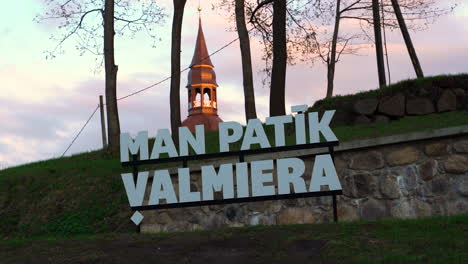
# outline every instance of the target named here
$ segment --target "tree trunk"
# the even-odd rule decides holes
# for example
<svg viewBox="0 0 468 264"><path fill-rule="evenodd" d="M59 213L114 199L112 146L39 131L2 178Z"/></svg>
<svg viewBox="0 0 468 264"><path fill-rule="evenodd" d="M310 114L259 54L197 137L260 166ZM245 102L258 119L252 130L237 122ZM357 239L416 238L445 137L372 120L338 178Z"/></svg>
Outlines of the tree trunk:
<svg viewBox="0 0 468 264"><path fill-rule="evenodd" d="M407 49L413 65L415 71L418 78L423 78L424 76L421 66L414 47L409 33L404 19L398 2L397 0L391 0L395 14L399 24Z"/></svg>
<svg viewBox="0 0 468 264"><path fill-rule="evenodd" d="M172 29L171 57L171 73L170 96L170 108L171 126L172 136L175 143L176 141L176 147L179 137L178 130L181 125L180 97L180 68L181 38L181 34L184 11L186 0L173 0L174 10Z"/></svg>
<svg viewBox="0 0 468 264"><path fill-rule="evenodd" d="M256 111L254 89L252 68L251 55L249 35L246 25L245 18L245 11L244 0L235 0L235 13L237 30L239 38L241 54L242 64L243 78L244 96L245 112L246 122L251 119L256 119L257 117Z"/></svg>
<svg viewBox="0 0 468 264"><path fill-rule="evenodd" d="M104 19L104 52L105 74L105 86L106 104L107 120L108 124L109 150L112 154L117 154L120 150L120 127L117 100L117 76L118 68L115 64L114 51L114 37L115 33L114 28L114 0L105 0Z"/></svg>
<svg viewBox="0 0 468 264"><path fill-rule="evenodd" d="M335 69L336 61L336 53L338 37L339 32L340 20L341 13L340 12L341 0L337 0L337 5L336 9L335 22L332 41L332 48L330 58L327 64L327 93L326 97L328 98L333 96L334 82Z"/></svg>
<svg viewBox="0 0 468 264"><path fill-rule="evenodd" d="M287 57L286 18L286 11L287 5L286 0L275 0L273 4L273 59L270 94L270 116L276 116L285 115L285 83L286 79Z"/></svg>
<svg viewBox="0 0 468 264"><path fill-rule="evenodd" d="M372 0L374 29L375 41L376 54L377 60L377 65L379 81L380 88L386 86L386 80L384 60L382 40L382 35L381 30L379 2L381 0Z"/></svg>

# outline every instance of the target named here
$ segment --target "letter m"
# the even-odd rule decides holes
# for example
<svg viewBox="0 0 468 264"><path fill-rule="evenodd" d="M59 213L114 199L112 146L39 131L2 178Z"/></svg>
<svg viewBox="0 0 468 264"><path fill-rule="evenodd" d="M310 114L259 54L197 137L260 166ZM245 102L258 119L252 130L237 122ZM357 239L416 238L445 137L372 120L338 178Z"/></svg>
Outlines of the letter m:
<svg viewBox="0 0 468 264"><path fill-rule="evenodd" d="M129 162L129 151L132 155L136 155L140 151L140 160L147 160L149 155L148 154L148 133L145 131L140 131L134 141L130 136L129 133L122 133L120 136L120 146L121 162Z"/></svg>

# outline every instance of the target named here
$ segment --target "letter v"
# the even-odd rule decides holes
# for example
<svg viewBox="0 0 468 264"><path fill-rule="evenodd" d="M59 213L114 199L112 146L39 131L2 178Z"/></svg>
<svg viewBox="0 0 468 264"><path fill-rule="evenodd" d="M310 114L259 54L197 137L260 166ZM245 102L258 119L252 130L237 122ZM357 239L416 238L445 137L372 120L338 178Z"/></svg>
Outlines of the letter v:
<svg viewBox="0 0 468 264"><path fill-rule="evenodd" d="M138 175L136 186L135 185L133 178L133 174L131 173L126 173L121 175L123 180L128 199L131 207L138 206L142 206L145 192L148 180L148 175L150 174L146 171L147 172L139 172Z"/></svg>

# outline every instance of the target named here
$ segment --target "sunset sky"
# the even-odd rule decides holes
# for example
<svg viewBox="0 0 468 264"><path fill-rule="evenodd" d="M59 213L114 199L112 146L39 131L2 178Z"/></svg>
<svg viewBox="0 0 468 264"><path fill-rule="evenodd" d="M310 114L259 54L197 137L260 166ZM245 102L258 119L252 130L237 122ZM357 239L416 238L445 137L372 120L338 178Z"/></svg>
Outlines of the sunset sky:
<svg viewBox="0 0 468 264"><path fill-rule="evenodd" d="M46 60L44 51L52 49L56 43L48 39L51 35L60 31L52 24L39 24L33 21L34 17L43 11L43 0L23 0L19 1L5 1L0 12L0 78L1 82L0 97L0 168L60 156L97 105L99 96L104 94L104 71L96 72L95 56L88 54L81 56L75 49L75 42L71 40L65 44L65 53L52 60ZM123 96L157 82L170 75L170 40L172 8L170 0L163 0L167 15L164 24L159 27L158 36L162 38L151 48L152 42L142 33L134 39L116 38L116 63L119 67L118 78L118 97ZM468 6L465 2L452 14L442 17L425 31L411 32L425 75L468 72ZM121 131L135 133L142 130L148 130L150 136L154 136L158 128L170 128L168 99L170 82L166 82L147 91L119 102ZM225 121L233 120L244 122L243 93L239 46L237 42L212 57L219 86L218 95L219 115ZM368 48L360 51L359 56L345 56L337 66L335 94L346 94L376 88L378 84L374 49ZM318 61L313 64L298 64L287 68L287 106L298 104L312 105L315 101L324 97L326 85L326 73L324 65ZM237 37L236 33L228 30L233 25L224 13L210 9L212 1L202 0L204 10L202 14L203 26L209 51L214 51ZM388 32L388 43L392 82L415 77L411 65L400 32ZM182 49L182 68L187 67L192 58L198 23L197 0L188 0L183 26ZM257 110L260 118L264 119L268 113L268 97L269 89L261 84L262 76L261 45L253 38L252 43L256 89ZM102 148L99 115L97 113L66 155ZM187 73L183 73L181 86L182 108L182 119L187 115L185 86L187 81ZM344 30L353 28L352 22L344 22ZM450 0L440 0L442 6Z"/></svg>

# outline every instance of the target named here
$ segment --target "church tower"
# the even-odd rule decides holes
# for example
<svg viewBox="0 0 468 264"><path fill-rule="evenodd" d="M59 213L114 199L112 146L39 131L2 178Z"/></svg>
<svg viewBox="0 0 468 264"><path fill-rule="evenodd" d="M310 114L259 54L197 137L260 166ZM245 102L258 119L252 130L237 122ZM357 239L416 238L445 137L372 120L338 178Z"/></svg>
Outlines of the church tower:
<svg viewBox="0 0 468 264"><path fill-rule="evenodd" d="M210 59L204 35L200 17L199 22L199 26L194 55L190 66L190 70L188 74L188 83L186 87L188 91L188 117L182 122L182 126L187 126L193 133L195 130L195 126L198 125L203 124L206 130L217 130L219 122L222 122L217 113L218 109L217 98L217 91L218 85L216 81L216 76L213 65Z"/></svg>

